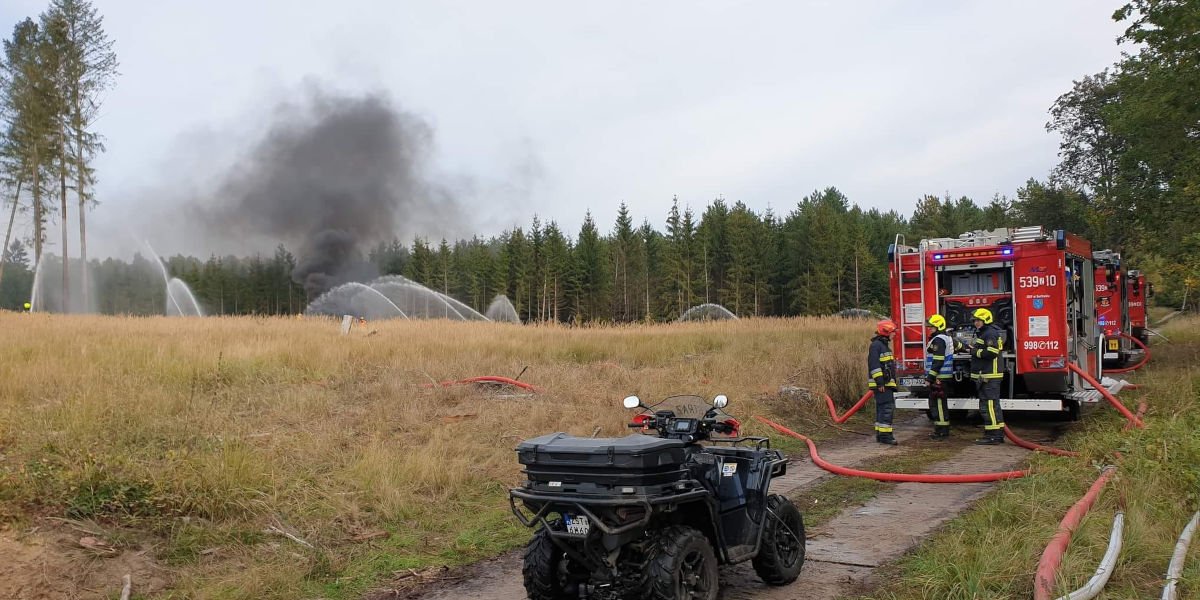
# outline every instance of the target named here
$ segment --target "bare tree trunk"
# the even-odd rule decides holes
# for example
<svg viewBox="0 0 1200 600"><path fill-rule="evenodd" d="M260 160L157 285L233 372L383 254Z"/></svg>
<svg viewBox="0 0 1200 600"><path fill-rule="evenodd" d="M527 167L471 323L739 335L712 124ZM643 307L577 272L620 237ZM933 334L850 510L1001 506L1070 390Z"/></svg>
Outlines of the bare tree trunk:
<svg viewBox="0 0 1200 600"><path fill-rule="evenodd" d="M81 260L81 277L82 303L86 310L90 305L90 287L88 273L88 260L86 240L86 199L84 178L85 174L82 154L77 154L76 159L76 166L77 172L76 187L79 210L80 252Z"/></svg>
<svg viewBox="0 0 1200 600"><path fill-rule="evenodd" d="M60 126L60 142L64 146L60 148L59 165L60 187L60 203L61 207L60 224L62 239L62 247L61 251L63 264L62 271L62 298L61 311L70 313L69 266L68 212L66 177L66 166L65 133Z"/></svg>
<svg viewBox="0 0 1200 600"><path fill-rule="evenodd" d="M16 192L13 197L13 206L10 214L10 218L6 233L4 244L0 251L0 283L3 279L4 268L6 263L3 259L8 250L10 240L18 204L20 194L23 181L18 180Z"/></svg>
<svg viewBox="0 0 1200 600"><path fill-rule="evenodd" d="M34 256L35 269L40 265L43 249L43 241L45 236L44 223L45 216L41 196L40 150L35 146L32 164L33 168L32 180L34 226Z"/></svg>

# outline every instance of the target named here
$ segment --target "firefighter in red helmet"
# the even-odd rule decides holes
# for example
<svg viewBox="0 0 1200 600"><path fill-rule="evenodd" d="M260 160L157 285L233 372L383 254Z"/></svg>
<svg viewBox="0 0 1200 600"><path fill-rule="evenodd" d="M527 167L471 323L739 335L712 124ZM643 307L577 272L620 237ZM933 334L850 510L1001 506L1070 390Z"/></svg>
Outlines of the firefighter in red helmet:
<svg viewBox="0 0 1200 600"><path fill-rule="evenodd" d="M896 324L890 320L882 320L877 323L876 334L872 339L869 348L867 361L870 380L869 385L874 393L876 412L875 430L877 443L892 445L897 444L893 431L893 416L895 404L894 395L896 388L894 355L890 347L890 340L896 329Z"/></svg>

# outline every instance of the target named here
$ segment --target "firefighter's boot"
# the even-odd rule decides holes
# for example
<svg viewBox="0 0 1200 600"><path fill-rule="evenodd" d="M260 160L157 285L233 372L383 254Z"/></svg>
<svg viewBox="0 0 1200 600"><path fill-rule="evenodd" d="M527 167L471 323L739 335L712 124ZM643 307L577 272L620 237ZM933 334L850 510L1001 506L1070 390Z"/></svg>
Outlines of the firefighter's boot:
<svg viewBox="0 0 1200 600"><path fill-rule="evenodd" d="M898 443L894 436L894 434L890 432L885 433L876 433L876 439L877 443L888 445L897 445Z"/></svg>
<svg viewBox="0 0 1200 600"><path fill-rule="evenodd" d="M999 445L1004 443L1004 437L1003 430L999 429L994 430L988 430L982 438L975 440L975 444L982 445Z"/></svg>
<svg viewBox="0 0 1200 600"><path fill-rule="evenodd" d="M948 439L950 436L950 427L943 425L937 425L929 436L930 439L937 441L942 441Z"/></svg>

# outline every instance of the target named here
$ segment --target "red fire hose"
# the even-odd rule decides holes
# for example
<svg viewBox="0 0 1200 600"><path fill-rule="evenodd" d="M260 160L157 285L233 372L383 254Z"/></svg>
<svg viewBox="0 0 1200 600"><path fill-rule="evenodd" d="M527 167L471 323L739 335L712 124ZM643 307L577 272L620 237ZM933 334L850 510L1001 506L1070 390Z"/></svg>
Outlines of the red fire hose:
<svg viewBox="0 0 1200 600"><path fill-rule="evenodd" d="M862 408L873 396L873 390L868 390L856 403L841 416L837 415L836 409L830 396L826 394L824 395L831 418L837 424L843 424L852 416Z"/></svg>
<svg viewBox="0 0 1200 600"><path fill-rule="evenodd" d="M1122 373L1134 371L1139 369L1146 365L1150 359L1151 353L1148 347L1140 340L1121 331L1118 335L1132 341L1144 351L1144 355L1141 361L1135 365L1127 367L1115 369L1109 369L1105 372L1112 373Z"/></svg>
<svg viewBox="0 0 1200 600"><path fill-rule="evenodd" d="M1144 424L1141 419L1131 412L1098 381L1084 370L1073 363L1068 363L1069 369L1080 375L1083 379L1091 385L1111 404L1128 420L1136 427L1140 428L1144 428Z"/></svg>
<svg viewBox="0 0 1200 600"><path fill-rule="evenodd" d="M825 470L835 474L873 479L879 481L925 483L973 483L988 482L1018 478L1027 475L1029 471L1012 471L991 473L956 475L930 474L909 474L876 472L853 469L833 464L821 458L812 440L781 425L759 416L754 416L757 420L773 428L783 434L803 441L807 444L813 463Z"/></svg>
<svg viewBox="0 0 1200 600"><path fill-rule="evenodd" d="M1081 455L1077 452L1045 446L1028 441L1016 435L1011 429L1006 426L1004 430L1005 436L1017 446L1031 450L1045 452L1057 456L1077 457Z"/></svg>
<svg viewBox="0 0 1200 600"><path fill-rule="evenodd" d="M1111 466L1106 468L1084 496L1072 506L1060 523L1054 536L1042 555L1036 572L1035 581L1034 600L1050 600L1056 597L1053 593L1055 578L1062 559L1073 533L1096 499L1100 491L1115 471L1115 467Z"/></svg>

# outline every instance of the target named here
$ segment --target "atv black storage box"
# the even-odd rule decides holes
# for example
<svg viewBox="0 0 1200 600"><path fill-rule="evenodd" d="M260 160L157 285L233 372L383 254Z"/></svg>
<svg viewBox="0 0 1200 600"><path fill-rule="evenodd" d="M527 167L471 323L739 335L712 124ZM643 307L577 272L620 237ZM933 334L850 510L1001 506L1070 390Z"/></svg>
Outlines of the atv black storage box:
<svg viewBox="0 0 1200 600"><path fill-rule="evenodd" d="M524 441L516 447L520 463L525 465L530 489L547 492L581 493L656 494L688 476L684 465L688 453L682 441L643 435L632 435L621 438L577 438L564 433L555 433Z"/></svg>

